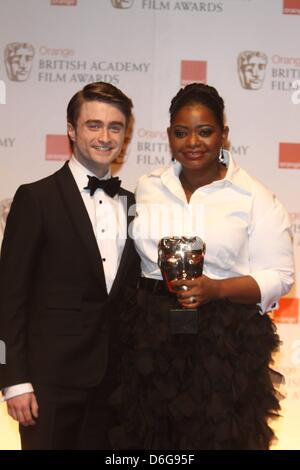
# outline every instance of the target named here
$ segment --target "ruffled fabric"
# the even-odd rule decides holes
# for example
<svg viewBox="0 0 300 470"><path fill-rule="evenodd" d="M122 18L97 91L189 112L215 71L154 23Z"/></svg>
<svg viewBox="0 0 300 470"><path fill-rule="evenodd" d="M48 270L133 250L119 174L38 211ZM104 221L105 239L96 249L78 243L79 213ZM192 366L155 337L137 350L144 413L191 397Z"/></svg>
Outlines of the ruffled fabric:
<svg viewBox="0 0 300 470"><path fill-rule="evenodd" d="M138 304L133 303L126 308L120 319L119 343L115 353L121 356L119 375L119 386L111 400L119 412L120 425L111 432L112 446L121 449L151 449L214 450L268 449L275 436L268 422L278 416L280 408L278 396L271 379L269 366L272 361L272 354L279 348L279 339L274 325L268 315L260 315L257 306L236 304L226 301L211 302L198 309L198 334L171 334L169 326L169 310L173 305L174 300L168 296L157 296L144 291L138 291Z"/></svg>

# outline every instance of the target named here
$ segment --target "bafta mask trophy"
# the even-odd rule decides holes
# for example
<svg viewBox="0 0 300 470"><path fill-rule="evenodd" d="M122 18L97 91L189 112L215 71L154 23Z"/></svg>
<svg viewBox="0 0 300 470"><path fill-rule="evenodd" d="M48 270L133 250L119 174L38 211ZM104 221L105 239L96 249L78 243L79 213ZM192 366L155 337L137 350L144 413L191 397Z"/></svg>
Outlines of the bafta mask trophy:
<svg viewBox="0 0 300 470"><path fill-rule="evenodd" d="M190 237L165 237L160 240L158 246L158 264L170 293L175 293L179 290L188 290L188 287L183 285L178 288L173 287L170 281L177 280L192 279L202 275L205 250L205 244L198 236ZM187 309L179 308L177 303L170 311L169 318L170 330L172 334L188 333L193 334L197 333L197 309Z"/></svg>

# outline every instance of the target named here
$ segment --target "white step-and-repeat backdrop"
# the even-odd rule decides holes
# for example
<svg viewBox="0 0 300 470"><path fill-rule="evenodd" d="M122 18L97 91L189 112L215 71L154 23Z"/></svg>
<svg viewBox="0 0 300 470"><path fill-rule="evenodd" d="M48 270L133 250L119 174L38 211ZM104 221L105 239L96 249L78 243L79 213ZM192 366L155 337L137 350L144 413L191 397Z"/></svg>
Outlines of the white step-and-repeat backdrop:
<svg viewBox="0 0 300 470"><path fill-rule="evenodd" d="M216 87L225 100L230 136L231 151L240 164L274 191L290 212L293 222L296 266L298 274L296 286L287 299L283 299L275 317L283 343L276 365L286 378L282 418L276 425L279 440L274 447L280 449L300 449L300 330L299 326L300 268L300 41L300 0L294 0L86 0L0 0L0 240L9 203L19 185L39 179L57 170L68 157L65 116L67 103L73 94L89 82L102 80L117 85L133 99L135 115L134 133L125 159L116 165L116 169L128 189L134 189L137 178L154 167L167 164L170 158L166 132L170 100L182 85L194 81L203 81ZM19 449L18 428L6 414L5 404L0 404L0 449ZM0 362L4 360L4 350L0 347Z"/></svg>

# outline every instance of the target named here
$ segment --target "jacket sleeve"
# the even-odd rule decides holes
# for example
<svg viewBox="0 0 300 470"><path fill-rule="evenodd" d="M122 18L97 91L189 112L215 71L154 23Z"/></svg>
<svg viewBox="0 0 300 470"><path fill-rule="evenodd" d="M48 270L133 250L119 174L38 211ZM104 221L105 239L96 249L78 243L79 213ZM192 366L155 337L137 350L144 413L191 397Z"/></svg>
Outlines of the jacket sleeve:
<svg viewBox="0 0 300 470"><path fill-rule="evenodd" d="M0 388L30 381L27 357L26 342L28 323L28 304L35 264L42 240L42 219L37 200L31 185L23 185L17 191L8 216L1 249L0 264L0 337L4 342L6 349L6 364L0 366Z"/></svg>

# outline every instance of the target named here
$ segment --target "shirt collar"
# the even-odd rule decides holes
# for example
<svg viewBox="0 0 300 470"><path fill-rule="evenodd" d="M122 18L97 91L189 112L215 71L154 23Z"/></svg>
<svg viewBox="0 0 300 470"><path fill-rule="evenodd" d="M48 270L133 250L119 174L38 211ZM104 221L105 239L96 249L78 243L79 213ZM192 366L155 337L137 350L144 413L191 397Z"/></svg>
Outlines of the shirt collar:
<svg viewBox="0 0 300 470"><path fill-rule="evenodd" d="M248 182L248 178L244 178L244 172L239 166L233 158L229 151L223 149L224 159L224 163L227 168L227 173L223 179L214 181L208 186L217 188L221 188L230 185L241 191L249 194L251 193L251 189ZM180 172L182 167L180 163L176 161L174 161L167 167L155 169L150 173L153 176L157 176L161 178L164 183L168 186L174 184L174 179L178 180Z"/></svg>
<svg viewBox="0 0 300 470"><path fill-rule="evenodd" d="M79 162L73 154L69 162L69 167L72 174L74 178L79 190L81 193L84 191L84 187L88 185L88 180L87 176L94 176L98 177ZM101 179L108 179L111 177L111 173L110 168L103 178L98 178Z"/></svg>

